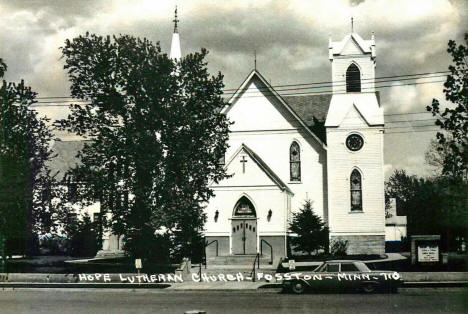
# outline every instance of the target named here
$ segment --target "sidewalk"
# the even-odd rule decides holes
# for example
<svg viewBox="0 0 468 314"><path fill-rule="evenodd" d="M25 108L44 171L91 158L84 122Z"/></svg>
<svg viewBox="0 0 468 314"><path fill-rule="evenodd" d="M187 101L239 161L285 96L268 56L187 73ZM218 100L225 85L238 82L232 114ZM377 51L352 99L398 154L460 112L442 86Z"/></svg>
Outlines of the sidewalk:
<svg viewBox="0 0 468 314"><path fill-rule="evenodd" d="M240 290L251 291L275 288L281 288L281 283L271 283L264 281L260 281L254 282L245 280L243 281L222 281L196 282L193 281L156 283L140 282L121 282L117 280L119 274L111 274L112 282L95 281L93 282L86 282L76 280L78 276L71 274L0 274L0 288L93 288L144 289L164 289L172 291L182 290L186 291L195 290L206 290L229 291ZM439 287L468 286L468 272L402 272L401 275L404 281L404 287Z"/></svg>
<svg viewBox="0 0 468 314"><path fill-rule="evenodd" d="M166 290L183 290L187 291L196 290L212 290L221 291L225 290L229 291L240 290L255 290L269 288L281 288L281 284L277 283L272 284L264 281L260 282L243 281L239 282L221 282L186 282L173 284Z"/></svg>

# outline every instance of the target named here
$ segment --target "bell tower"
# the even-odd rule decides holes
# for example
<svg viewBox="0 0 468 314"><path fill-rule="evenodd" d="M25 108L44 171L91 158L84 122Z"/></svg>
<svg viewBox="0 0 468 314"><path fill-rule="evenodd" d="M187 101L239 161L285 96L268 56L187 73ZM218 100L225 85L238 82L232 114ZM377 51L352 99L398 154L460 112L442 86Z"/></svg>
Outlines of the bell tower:
<svg viewBox="0 0 468 314"><path fill-rule="evenodd" d="M329 44L329 58L332 64L333 93L355 92L375 92L375 88L374 84L376 60L375 37L373 33L370 40L364 40L357 34L353 32L345 36L346 37L341 41L333 43L330 37Z"/></svg>
<svg viewBox="0 0 468 314"><path fill-rule="evenodd" d="M385 218L383 144L384 120L383 109L380 105L375 88L375 77L376 55L374 34L370 40L364 40L353 30L340 41L336 42L329 41L329 57L332 68L333 93L326 120L327 149L328 202L330 235L331 241L348 241L348 254L385 254Z"/></svg>

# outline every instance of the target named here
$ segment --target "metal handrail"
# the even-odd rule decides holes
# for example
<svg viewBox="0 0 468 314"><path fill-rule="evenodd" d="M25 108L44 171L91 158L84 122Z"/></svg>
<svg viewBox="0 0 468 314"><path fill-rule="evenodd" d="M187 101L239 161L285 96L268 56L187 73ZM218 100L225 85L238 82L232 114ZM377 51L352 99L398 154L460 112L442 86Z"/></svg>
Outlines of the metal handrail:
<svg viewBox="0 0 468 314"><path fill-rule="evenodd" d="M218 256L218 248L219 244L217 239L210 241L209 243L205 242L205 246L203 251L204 255L205 266L205 270L207 268L207 264L206 251L206 247L207 247L212 244L216 242L216 256ZM199 268L201 269L201 267ZM199 271L201 272L201 270Z"/></svg>
<svg viewBox="0 0 468 314"><path fill-rule="evenodd" d="M256 281L256 271L255 267L257 263L257 268L259 268L260 264L260 253L258 253L257 252L256 257L254 261L252 270L250 275L251 275L253 283L254 282Z"/></svg>
<svg viewBox="0 0 468 314"><path fill-rule="evenodd" d="M270 260L269 264L272 265L273 263L273 250L272 246L266 241L267 240L261 239L260 246L260 251L263 256L263 243L264 243L270 247Z"/></svg>
<svg viewBox="0 0 468 314"><path fill-rule="evenodd" d="M215 239L208 243L205 243L205 250L206 248L207 247L215 242L216 242L216 256L218 256L218 249L219 243L218 245L218 240Z"/></svg>

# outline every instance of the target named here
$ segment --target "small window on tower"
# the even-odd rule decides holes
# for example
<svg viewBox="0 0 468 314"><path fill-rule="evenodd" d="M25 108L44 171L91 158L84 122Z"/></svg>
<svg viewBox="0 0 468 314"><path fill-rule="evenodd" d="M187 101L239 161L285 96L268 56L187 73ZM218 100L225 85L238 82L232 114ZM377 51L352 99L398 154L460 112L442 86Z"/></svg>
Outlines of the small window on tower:
<svg viewBox="0 0 468 314"><path fill-rule="evenodd" d="M346 72L346 92L361 92L361 77L359 69L356 65L356 64L352 63L348 68Z"/></svg>

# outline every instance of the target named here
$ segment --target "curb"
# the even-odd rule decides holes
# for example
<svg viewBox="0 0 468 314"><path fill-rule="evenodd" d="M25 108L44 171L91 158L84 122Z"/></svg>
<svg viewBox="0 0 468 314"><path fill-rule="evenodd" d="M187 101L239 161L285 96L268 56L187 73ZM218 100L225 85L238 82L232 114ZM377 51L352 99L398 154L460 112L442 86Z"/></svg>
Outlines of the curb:
<svg viewBox="0 0 468 314"><path fill-rule="evenodd" d="M282 288L282 284L272 284L272 283L252 288L225 288L215 289L211 287L207 288L202 286L199 288L189 287L191 288L177 287L177 284L173 285L168 284L152 283L133 284L131 283L18 283L13 282L9 283L0 283L0 288L4 289L8 288L73 288L84 289L88 288L121 289L165 289L168 291L222 291L226 292L233 291L268 291L271 289L277 289ZM404 282L400 288L428 288L451 287L468 287L468 281L450 281L438 282L434 281L418 282L415 281L411 282Z"/></svg>
<svg viewBox="0 0 468 314"><path fill-rule="evenodd" d="M422 288L429 287L468 287L468 281L442 281L444 282L438 281L425 281L427 282L421 281L416 281L410 282L412 281L408 282L404 282L402 286L402 287L409 288L414 288L418 287Z"/></svg>
<svg viewBox="0 0 468 314"><path fill-rule="evenodd" d="M13 283L0 283L0 288L98 288L133 289L165 289L172 286L168 284L146 283L139 284L123 283L17 283L11 282Z"/></svg>

